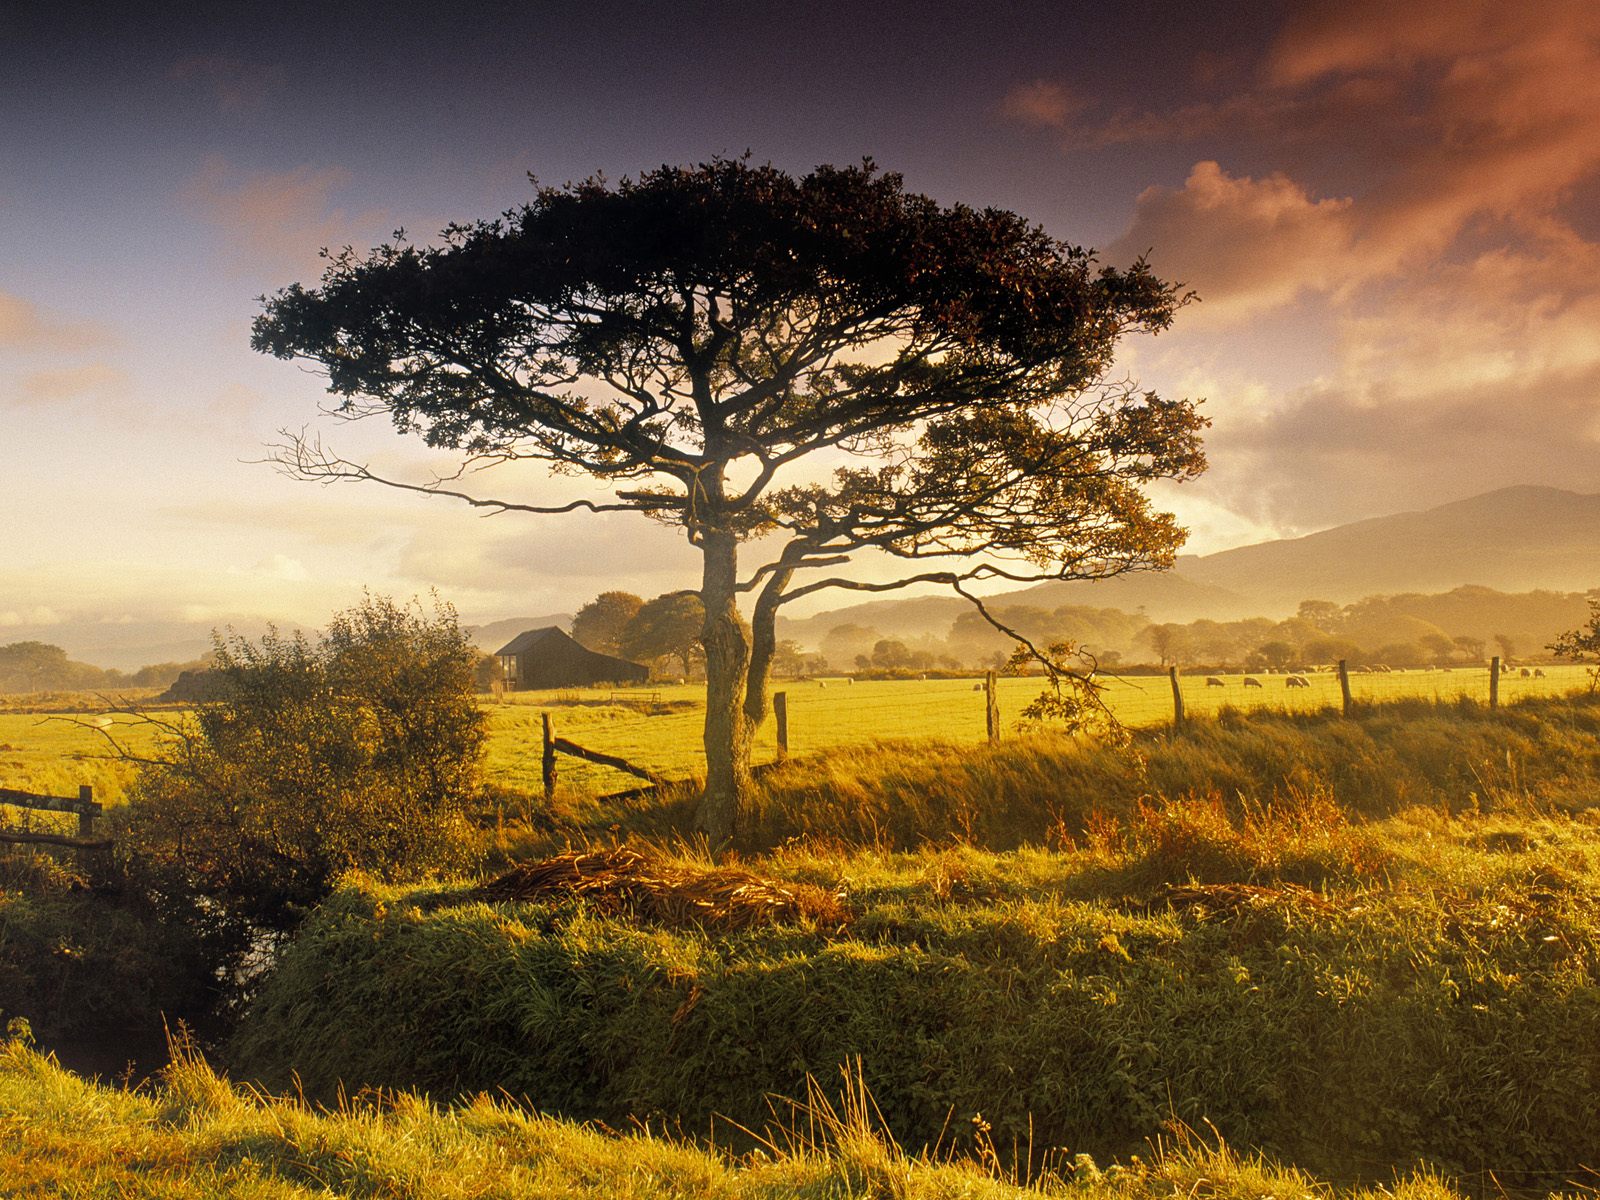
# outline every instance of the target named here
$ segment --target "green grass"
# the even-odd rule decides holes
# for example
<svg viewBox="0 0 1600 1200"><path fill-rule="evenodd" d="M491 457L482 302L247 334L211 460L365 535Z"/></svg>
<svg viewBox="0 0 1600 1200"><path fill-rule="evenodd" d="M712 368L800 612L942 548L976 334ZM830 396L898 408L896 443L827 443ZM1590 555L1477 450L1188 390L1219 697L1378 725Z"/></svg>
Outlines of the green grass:
<svg viewBox="0 0 1600 1200"><path fill-rule="evenodd" d="M158 1085L133 1092L87 1083L19 1043L0 1048L0 1192L14 1200L66 1196L159 1197L186 1200L224 1196L287 1200L305 1197L382 1197L404 1200L554 1197L603 1200L802 1200L1154 1200L1203 1196L1210 1200L1298 1200L1333 1191L1310 1177L1190 1136L1170 1139L1153 1154L1103 1168L1087 1156L1053 1152L1038 1173L1023 1165L1028 1155L990 1142L985 1155L963 1160L903 1151L876 1122L871 1098L857 1086L816 1089L770 1145L741 1157L640 1130L625 1136L529 1113L485 1096L446 1111L409 1092L367 1097L326 1110L233 1087L190 1050L182 1048ZM1422 1171L1372 1189L1339 1189L1352 1200L1455 1200L1464 1195L1435 1174Z"/></svg>
<svg viewBox="0 0 1600 1200"><path fill-rule="evenodd" d="M1080 1152L1126 1162L1178 1127L1206 1129L1336 1184L1445 1195L1439 1171L1481 1194L1488 1176L1521 1194L1566 1187L1600 1153L1600 701L1518 702L1493 715L1474 703L1393 702L1350 722L1330 713L1233 711L1111 748L1044 734L991 747L917 742L800 759L771 774L745 839L744 865L772 877L845 889L855 920L846 930L791 925L724 934L601 911L580 900L479 904L459 881L399 889L352 879L301 931L226 1051L236 1074L333 1104L370 1086L433 1097L319 1115L181 1075L177 1087L210 1103L175 1118L157 1091L131 1098L0 1064L0 1173L0 1194L450 1195L503 1186L482 1174L440 1175L448 1156L490 1153L476 1139L489 1127L506 1180L549 1194L903 1196L1006 1195L996 1161L1027 1178ZM21 965L3 1006L35 1018L91 995L97 954L133 973L112 988L131 997L144 967L118 950L134 943L115 923L71 937L85 893L0 880L0 960ZM859 1143L894 1172L866 1175L844 1140L809 1142L800 1156L727 1159L659 1139L609 1138L546 1117L665 1129L751 1151L775 1095L800 1096L846 1066L875 1096L874 1137ZM1308 1196L1314 1180L1195 1152L1113 1176L1082 1170L1045 1180L1044 1193L1148 1197L1228 1194L1248 1176L1254 1195ZM670 797L584 812L589 829L509 830L501 856L541 854L570 837L639 837L682 818L684 800ZM68 1090L110 1115L99 1126L42 1098ZM565 700L562 719L604 730L608 707ZM546 1111L541 1118L471 1100L483 1091ZM893 1151L893 1144L957 1153L963 1167ZM524 1142L568 1148L520 1160Z"/></svg>
<svg viewBox="0 0 1600 1200"><path fill-rule="evenodd" d="M604 915L579 902L477 904L456 888L399 890L356 883L332 899L302 932L243 1025L232 1050L237 1068L275 1088L296 1085L324 1099L365 1086L424 1089L441 1098L500 1088L544 1111L621 1126L635 1116L703 1132L717 1115L758 1126L770 1094L789 1095L856 1062L894 1136L912 1147L949 1138L972 1153L970 1118L981 1111L1002 1144L1026 1140L1123 1158L1178 1121L1339 1180L1382 1180L1428 1164L1462 1175L1486 1162L1519 1187L1554 1188L1600 1154L1600 829L1590 812L1445 813L1428 807L1370 823L1353 820L1323 794L1277 804L1147 800L1122 820L1103 818L1074 846L995 853L963 846L906 853L793 847L754 861L769 875L847 889L857 917L848 931L776 926L731 936ZM1182 894L1168 901L1165 886L1246 885L1263 891Z"/></svg>
<svg viewBox="0 0 1600 1200"><path fill-rule="evenodd" d="M541 714L551 713L558 735L678 780L694 777L702 770L703 685L669 685L619 690L605 688L513 693L502 704L483 699L490 718L488 776L497 789L513 796L541 795ZM806 756L885 741L924 739L971 747L986 740L984 696L971 679L850 682L832 679L779 682L788 699L791 755ZM106 802L118 802L133 773L130 765L107 759L104 739L69 722L97 712L85 697L49 697L45 712L0 710L0 786L73 795L80 784L91 784ZM1207 687L1203 676L1181 677L1186 710L1195 717L1214 715L1226 708L1310 713L1339 706L1338 679L1322 672L1308 676L1310 688L1287 689L1283 676L1258 675L1262 688L1246 688L1243 675L1223 675L1224 687ZM1409 699L1449 702L1464 697L1487 701L1487 672L1483 669L1352 675L1356 701L1373 705ZM1132 728L1160 727L1172 719L1172 696L1165 676L1130 676L1109 680L1106 700L1119 719ZM569 800L633 788L639 782L627 774L564 756L559 763L560 789ZM1589 687L1584 667L1549 666L1543 679L1502 678L1502 701L1554 696ZM1013 737L1020 712L1042 687L1038 679L1004 678L998 684L1005 735ZM119 716L112 728L137 753L153 745L153 730ZM754 740L757 763L776 759L775 725L769 718Z"/></svg>

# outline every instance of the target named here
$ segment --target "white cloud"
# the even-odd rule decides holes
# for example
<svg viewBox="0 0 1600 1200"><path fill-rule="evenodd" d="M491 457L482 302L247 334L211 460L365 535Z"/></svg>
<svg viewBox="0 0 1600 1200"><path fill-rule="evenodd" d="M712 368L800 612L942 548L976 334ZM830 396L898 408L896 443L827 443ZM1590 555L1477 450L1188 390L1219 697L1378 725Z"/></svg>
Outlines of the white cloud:
<svg viewBox="0 0 1600 1200"><path fill-rule="evenodd" d="M39 626L48 626L61 623L64 619L60 613L49 607L38 606L22 610L0 610L0 627Z"/></svg>

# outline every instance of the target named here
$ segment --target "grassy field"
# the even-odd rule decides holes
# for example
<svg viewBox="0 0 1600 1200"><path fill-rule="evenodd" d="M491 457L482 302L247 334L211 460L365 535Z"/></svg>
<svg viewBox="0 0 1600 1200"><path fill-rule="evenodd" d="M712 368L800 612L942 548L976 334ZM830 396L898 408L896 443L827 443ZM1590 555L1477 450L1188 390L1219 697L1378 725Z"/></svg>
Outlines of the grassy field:
<svg viewBox="0 0 1600 1200"><path fill-rule="evenodd" d="M672 779L695 776L702 765L703 686L697 684L615 690L609 688L513 693L500 703L484 698L490 721L488 772L491 782L507 793L535 795L541 791L541 714L552 713L557 734L592 749L619 756ZM972 679L868 681L829 679L780 682L788 698L791 755L799 756L880 741L923 739L970 745L985 741L985 697ZM73 722L94 718L98 708L81 697L56 697L44 705L49 711L20 711L21 697L0 710L0 786L74 796L80 784L90 784L105 802L117 802L133 773L131 766L108 759L104 737ZM1309 688L1288 688L1282 675L1255 675L1262 687L1246 687L1243 675L1221 675L1221 687L1208 686L1203 675L1181 677L1186 711L1200 717L1227 707L1307 712L1340 705L1337 677L1325 672L1308 675ZM1376 703L1404 699L1451 701L1463 697L1487 701L1487 669L1457 669L1352 675L1352 690L1358 702ZM1136 729L1165 724L1172 716L1171 688L1165 676L1127 676L1109 681L1106 703L1123 723ZM1547 666L1543 678L1502 677L1501 701L1558 695L1589 687L1584 667ZM576 797L628 789L639 781L609 768L563 756L558 777L565 794ZM998 681L1002 722L1009 734L1021 710L1041 689L1038 679L1004 678ZM118 715L109 729L137 753L154 745L154 730ZM766 763L776 757L775 725L770 719L757 734L755 760Z"/></svg>
<svg viewBox="0 0 1600 1200"><path fill-rule="evenodd" d="M536 899L486 902L464 885L402 890L358 883L331 899L299 936L241 1028L229 1060L244 1076L331 1102L344 1090L421 1087L439 1100L499 1089L545 1112L622 1127L635 1117L695 1134L763 1125L769 1096L802 1094L807 1081L857 1062L887 1127L904 1146L944 1144L981 1158L971 1122L980 1112L998 1143L1059 1147L1125 1160L1181 1122L1351 1187L1433 1167L1461 1180L1488 1166L1504 1187L1537 1192L1584 1179L1600 1152L1600 828L1591 817L1508 810L1450 816L1430 807L1362 823L1320 793L1278 805L1152 800L1096 824L1075 845L1001 852L945 846L904 853L797 845L745 863L770 879L842 891L852 918L846 928L810 919L721 930L673 906L637 911L558 891ZM694 858L670 860L678 871L707 868Z"/></svg>
<svg viewBox="0 0 1600 1200"><path fill-rule="evenodd" d="M330 1114L230 1089L192 1058L135 1094L88 1086L19 1048L0 1054L0 1194L1308 1197L1324 1190L1378 1197L1581 1191L1600 1162L1600 704L1588 699L1481 706L1418 699L1376 707L1359 722L1329 714L1236 711L1123 746L1012 736L1000 747L908 742L799 759L767 777L738 867L837 897L830 915L718 925L692 903L727 867L648 835L665 833L673 797L607 807L618 837L686 880L657 904L632 893L477 892L478 880L395 887L350 879L299 933L222 1054L235 1077L336 1106ZM34 1018L46 1039L61 996L134 995L141 964L115 925L68 937L47 909L96 903L60 882L32 897L0 879L0 1007ZM802 1097L845 1067L872 1093L870 1130L814 1136L828 1124L777 1106L807 1129L799 1155L761 1147L727 1120L759 1130L773 1095ZM1175 1129L1250 1147L1309 1176L1209 1151L1151 1154ZM572 829L504 830L497 869L562 848ZM716 1138L739 1153L709 1154L683 1141L610 1136L642 1121L679 1139ZM601 727L611 703L566 696L559 716ZM1077 1154L1129 1164L1115 1173L1076 1164ZM376 1104L347 1103L366 1084L384 1089ZM508 703L506 715L537 716L538 707Z"/></svg>
<svg viewBox="0 0 1600 1200"><path fill-rule="evenodd" d="M672 779L696 775L702 764L703 689L697 684L616 691L605 689L513 693L501 704L486 702L491 719L490 778L509 790L536 793L540 790L541 713L552 713L557 734L587 747L620 756ZM776 686L788 696L790 753L798 757L881 741L924 739L971 746L986 740L985 696L972 679L866 681L828 680L785 681ZM1332 672L1307 675L1309 688L1288 688L1282 675L1256 675L1262 687L1246 687L1244 675L1222 675L1222 687L1207 686L1205 676L1180 677L1186 712L1196 716L1213 715L1226 707L1308 712L1340 706L1339 684ZM1457 669L1352 675L1352 692L1358 704L1407 699L1450 701L1465 697L1487 702L1488 670ZM1110 680L1105 696L1109 708L1129 727L1146 728L1171 722L1173 709L1170 685L1165 676L1128 676ZM1542 678L1502 677L1501 700L1560 695L1589 686L1584 667L1550 665ZM563 787L578 795L627 789L638 782L614 770L563 757L558 768ZM1002 724L1009 734L1042 685L1038 679L1001 678L999 688ZM766 763L776 758L775 725L770 719L757 734L755 760Z"/></svg>
<svg viewBox="0 0 1600 1200"><path fill-rule="evenodd" d="M860 1090L822 1088L793 1114L791 1133L759 1152L738 1156L642 1131L621 1135L533 1114L488 1097L445 1111L412 1094L390 1094L322 1110L233 1087L192 1053L178 1056L158 1085L135 1092L101 1086L76 1077L20 1043L0 1048L0 1193L17 1200L76 1196L201 1198L235 1196L266 1200L385 1197L394 1200L525 1200L530 1197L606 1200L857 1200L1168 1200L1173 1196L1226 1200L1314 1197L1332 1190L1308 1176L1193 1139L1170 1139L1158 1153L1124 1165L1097 1164L1087 1156L1053 1155L1040 1176L1018 1169L1008 1146L977 1160L905 1152L886 1136ZM1419 1173L1374 1189L1342 1191L1351 1200L1464 1200L1436 1174Z"/></svg>

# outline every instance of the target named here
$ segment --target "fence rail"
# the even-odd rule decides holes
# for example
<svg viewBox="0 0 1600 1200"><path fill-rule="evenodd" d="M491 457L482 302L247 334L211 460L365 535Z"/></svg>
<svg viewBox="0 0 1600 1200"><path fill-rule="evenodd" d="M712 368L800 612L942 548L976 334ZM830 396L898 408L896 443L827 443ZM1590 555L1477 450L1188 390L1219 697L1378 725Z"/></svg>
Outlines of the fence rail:
<svg viewBox="0 0 1600 1200"><path fill-rule="evenodd" d="M1559 697L1588 689L1591 679L1582 665L1507 665L1503 662L1386 671L1348 662L1342 678L1336 664L1299 672L1176 673L1176 698L1172 672L1106 676L1106 702L1119 721L1131 728L1172 727L1180 701L1186 718L1200 721L1225 710L1261 709L1292 713L1347 713L1356 720L1380 705L1408 700L1450 704L1466 700L1499 708L1531 696ZM810 679L779 682L770 717L753 734L753 757L759 763L869 747L880 740L929 739L973 746L1013 736L1022 711L1047 685L1042 677L999 676L992 682L982 674L961 677L887 680ZM608 693L529 695L493 710L502 732L494 767L509 785L536 796L541 792L540 723L547 712L560 726L561 740L594 754L572 756L566 746L551 751L552 764L559 760L562 787L595 797L610 796L633 784L594 755L624 760L641 785L649 775L684 781L703 772L704 690L683 684L660 688L661 703L653 713L604 704Z"/></svg>
<svg viewBox="0 0 1600 1200"><path fill-rule="evenodd" d="M77 797L59 797L0 787L0 804L33 810L76 814L78 818L77 837L30 830L0 829L0 841L16 844L49 844L81 849L110 846L110 839L94 839L95 820L102 813L103 807L93 799L93 787L82 786Z"/></svg>

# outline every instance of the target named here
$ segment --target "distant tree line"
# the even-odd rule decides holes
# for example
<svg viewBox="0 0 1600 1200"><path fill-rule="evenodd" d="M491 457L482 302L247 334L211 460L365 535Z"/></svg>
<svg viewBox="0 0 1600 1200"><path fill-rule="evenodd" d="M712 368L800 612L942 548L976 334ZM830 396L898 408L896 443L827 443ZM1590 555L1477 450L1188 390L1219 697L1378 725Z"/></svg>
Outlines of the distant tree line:
<svg viewBox="0 0 1600 1200"><path fill-rule="evenodd" d="M17 693L132 688L164 688L170 686L183 671L207 667L209 659L148 665L131 672L103 668L71 659L62 647L38 641L23 641L0 646L0 693Z"/></svg>
<svg viewBox="0 0 1600 1200"><path fill-rule="evenodd" d="M1142 613L1074 605L1052 608L993 600L989 606L997 620L1039 645L1065 643L1085 648L1105 667L1123 668L1181 666L1258 670L1327 664L1343 659L1351 663L1413 668L1486 663L1489 657L1546 656L1549 643L1585 618L1590 600L1600 594L1541 591L1513 594L1467 585L1445 593L1376 595L1348 604L1306 599L1287 620L1258 617L1227 621L1154 622ZM887 634L872 626L848 621L832 628L820 640L820 662L812 660L811 669L844 672L1004 668L1015 644L974 611L958 617L943 634Z"/></svg>

